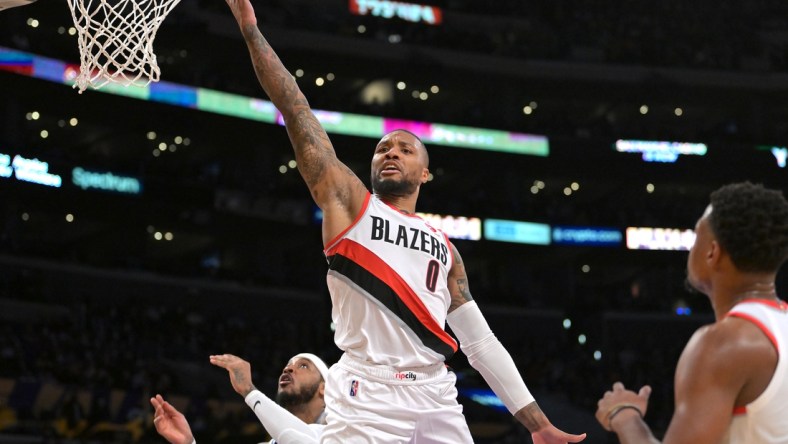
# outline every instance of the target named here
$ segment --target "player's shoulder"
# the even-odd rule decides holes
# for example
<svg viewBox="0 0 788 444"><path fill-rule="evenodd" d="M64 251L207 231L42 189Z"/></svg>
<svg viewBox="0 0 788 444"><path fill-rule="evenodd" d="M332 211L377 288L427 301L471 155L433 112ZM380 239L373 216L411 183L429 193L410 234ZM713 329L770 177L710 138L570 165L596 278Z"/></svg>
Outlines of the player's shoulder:
<svg viewBox="0 0 788 444"><path fill-rule="evenodd" d="M752 340L754 334L759 332L760 328L750 320L731 316L727 316L713 323L699 328L692 337L691 341L703 346L715 347L719 347L727 345L735 345Z"/></svg>
<svg viewBox="0 0 788 444"><path fill-rule="evenodd" d="M771 343L759 326L747 319L736 317L726 317L714 323L702 327L695 332L687 347L689 352L704 360L710 365L729 366L732 362L743 366L758 361L764 357L764 353L768 353L772 347Z"/></svg>

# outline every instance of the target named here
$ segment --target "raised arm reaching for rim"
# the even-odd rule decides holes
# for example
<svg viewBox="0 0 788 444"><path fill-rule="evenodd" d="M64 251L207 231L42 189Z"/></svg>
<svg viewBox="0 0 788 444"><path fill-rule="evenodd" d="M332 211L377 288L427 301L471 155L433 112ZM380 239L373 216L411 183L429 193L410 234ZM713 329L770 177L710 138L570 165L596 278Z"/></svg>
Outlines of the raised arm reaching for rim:
<svg viewBox="0 0 788 444"><path fill-rule="evenodd" d="M255 13L249 0L226 0L239 26L250 53L256 75L265 92L282 115L294 150L299 171L307 184L315 202L324 211L323 234L324 244L348 227L361 208L368 191L359 178L338 159L327 134L312 111L306 98L301 91L292 75L284 66L258 28Z"/></svg>

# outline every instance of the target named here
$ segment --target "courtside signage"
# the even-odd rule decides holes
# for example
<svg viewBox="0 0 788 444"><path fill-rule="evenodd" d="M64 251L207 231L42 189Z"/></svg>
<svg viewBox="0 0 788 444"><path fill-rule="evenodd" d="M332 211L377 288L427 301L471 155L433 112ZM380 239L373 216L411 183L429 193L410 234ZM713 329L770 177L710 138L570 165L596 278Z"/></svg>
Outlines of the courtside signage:
<svg viewBox="0 0 788 444"><path fill-rule="evenodd" d="M80 167L77 167L72 170L72 183L76 186L84 190L93 189L128 194L140 194L142 190L141 180L131 177L116 175L110 172L98 172L86 170Z"/></svg>
<svg viewBox="0 0 788 444"><path fill-rule="evenodd" d="M59 188L62 184L62 178L58 175L49 173L49 164L34 158L30 159L24 157L20 155L16 155L12 158L9 154L0 153L0 178L14 179L35 184Z"/></svg>
<svg viewBox="0 0 788 444"><path fill-rule="evenodd" d="M551 233L550 226L545 224L506 220L486 219L484 222L484 238L487 240L539 245L549 245L551 242Z"/></svg>
<svg viewBox="0 0 788 444"><path fill-rule="evenodd" d="M643 250L684 250L688 251L694 243L695 239L695 232L690 229L662 228L643 227L629 227L626 231L626 238L627 248L634 250L638 249Z"/></svg>
<svg viewBox="0 0 788 444"><path fill-rule="evenodd" d="M442 10L438 7L426 5L396 1L382 0L349 0L349 11L355 15L370 15L386 19L399 18L406 21L418 23L426 23L432 25L438 25L442 23Z"/></svg>
<svg viewBox="0 0 788 444"><path fill-rule="evenodd" d="M663 141L623 140L617 140L615 143L615 151L627 153L641 153L643 161L650 162L674 163L680 155L705 155L707 151L707 146L702 143L688 143Z"/></svg>
<svg viewBox="0 0 788 444"><path fill-rule="evenodd" d="M318 110L312 110L328 134L340 134L378 139L391 130L402 128L410 130L428 144L526 155L549 156L549 140L544 136L488 129L386 118L377 116ZM98 92L151 101L239 118L283 125L283 119L270 101L211 90L166 82L158 82L143 86L124 86L114 83L107 84ZM0 46L0 70L72 86L78 73L75 65L54 59L47 58Z"/></svg>
<svg viewBox="0 0 788 444"><path fill-rule="evenodd" d="M621 245L623 241L623 234L619 229L598 227L568 226L554 226L552 230L552 244L565 245L592 246L606 246L608 247Z"/></svg>
<svg viewBox="0 0 788 444"><path fill-rule="evenodd" d="M476 241L481 239L482 231L482 224L481 219L473 217L455 216L424 213L415 213L420 217L428 222L429 225L444 232L449 238L458 239L472 240Z"/></svg>

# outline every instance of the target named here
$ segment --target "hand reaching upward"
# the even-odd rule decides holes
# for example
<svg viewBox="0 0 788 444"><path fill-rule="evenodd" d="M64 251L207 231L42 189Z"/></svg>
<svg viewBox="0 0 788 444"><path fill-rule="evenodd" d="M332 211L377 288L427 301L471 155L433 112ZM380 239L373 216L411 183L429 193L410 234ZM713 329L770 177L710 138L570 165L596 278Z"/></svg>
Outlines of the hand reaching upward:
<svg viewBox="0 0 788 444"><path fill-rule="evenodd" d="M176 409L159 394L149 400L154 408L154 417L153 422L157 432L171 444L191 444L194 439L189 425L184 415Z"/></svg>
<svg viewBox="0 0 788 444"><path fill-rule="evenodd" d="M247 26L257 26L257 21L254 10L251 4L250 0L226 0L226 1L239 25L242 30Z"/></svg>
<svg viewBox="0 0 788 444"><path fill-rule="evenodd" d="M229 354L213 355L209 357L211 364L228 370L232 386L236 392L245 398L250 392L256 389L252 383L251 374L251 366L248 362L236 356Z"/></svg>

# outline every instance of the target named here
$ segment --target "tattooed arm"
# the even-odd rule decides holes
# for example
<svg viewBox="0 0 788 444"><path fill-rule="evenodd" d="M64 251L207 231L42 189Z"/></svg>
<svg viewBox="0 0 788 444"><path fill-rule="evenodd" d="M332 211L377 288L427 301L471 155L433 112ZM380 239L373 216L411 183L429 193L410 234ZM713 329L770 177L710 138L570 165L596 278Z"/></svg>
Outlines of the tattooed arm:
<svg viewBox="0 0 788 444"><path fill-rule="evenodd" d="M447 317L447 322L459 340L463 351L472 367L478 370L493 391L502 401L507 408L531 433L535 444L549 443L553 444L582 441L586 435L570 435L553 426L538 405L526 386L510 355L493 333L470 293L467 276L462 259L456 248L452 243L453 264L448 276L448 286L451 297L451 301Z"/></svg>
<svg viewBox="0 0 788 444"><path fill-rule="evenodd" d="M240 395L244 397L257 388L252 384L251 371L251 366L248 362L236 356L229 354L213 355L209 357L210 363L217 366L225 369L228 371L232 387Z"/></svg>
<svg viewBox="0 0 788 444"><path fill-rule="evenodd" d="M324 211L324 240L331 239L350 224L362 206L367 193L366 187L348 167L339 161L330 140L314 114L294 78L284 66L275 52L258 29L256 16L249 0L226 0L241 30L249 51L258 80L265 92L283 116L289 137L294 150L299 171L307 184L315 202Z"/></svg>
<svg viewBox="0 0 788 444"><path fill-rule="evenodd" d="M464 304L473 300L469 290L467 277L463 261L456 247L450 243L450 249L453 257L452 266L449 272L448 279L448 287L451 298L451 302L447 313L451 313Z"/></svg>

